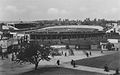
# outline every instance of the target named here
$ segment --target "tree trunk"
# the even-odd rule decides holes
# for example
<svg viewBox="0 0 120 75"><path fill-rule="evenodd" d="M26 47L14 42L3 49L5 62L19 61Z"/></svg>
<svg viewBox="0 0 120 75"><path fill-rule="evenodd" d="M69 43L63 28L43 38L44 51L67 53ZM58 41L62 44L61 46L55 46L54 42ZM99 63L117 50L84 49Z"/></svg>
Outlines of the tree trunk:
<svg viewBox="0 0 120 75"><path fill-rule="evenodd" d="M36 63L35 64L35 70L37 70L38 66L38 62Z"/></svg>

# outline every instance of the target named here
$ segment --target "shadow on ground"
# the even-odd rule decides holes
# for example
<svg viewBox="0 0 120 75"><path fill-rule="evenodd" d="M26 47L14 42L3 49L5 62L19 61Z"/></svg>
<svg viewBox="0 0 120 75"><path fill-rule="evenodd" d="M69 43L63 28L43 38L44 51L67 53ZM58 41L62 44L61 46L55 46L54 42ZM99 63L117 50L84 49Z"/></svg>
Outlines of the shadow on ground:
<svg viewBox="0 0 120 75"><path fill-rule="evenodd" d="M39 70L34 70L27 72L19 74L20 75L103 75L105 74L101 74L92 72L83 71L70 69L66 68L56 67L44 67L42 68L37 69Z"/></svg>

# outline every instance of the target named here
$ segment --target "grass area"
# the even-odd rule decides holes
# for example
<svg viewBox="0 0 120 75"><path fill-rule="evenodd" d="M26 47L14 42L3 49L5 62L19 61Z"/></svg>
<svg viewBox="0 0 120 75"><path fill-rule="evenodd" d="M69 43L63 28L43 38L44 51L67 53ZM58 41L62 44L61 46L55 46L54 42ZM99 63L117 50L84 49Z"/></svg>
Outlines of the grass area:
<svg viewBox="0 0 120 75"><path fill-rule="evenodd" d="M116 52L118 53L115 53L103 56L91 58L81 59L83 60L77 60L76 63L77 65L81 65L93 67L100 68L104 68L104 65L107 64L109 68L109 69L114 70L117 68L119 68L120 70L120 52Z"/></svg>
<svg viewBox="0 0 120 75"><path fill-rule="evenodd" d="M43 68L39 68L39 69L35 71L35 70L23 73L19 74L20 75L105 75L103 74L102 74L91 72L82 71L70 69L57 67L45 67Z"/></svg>

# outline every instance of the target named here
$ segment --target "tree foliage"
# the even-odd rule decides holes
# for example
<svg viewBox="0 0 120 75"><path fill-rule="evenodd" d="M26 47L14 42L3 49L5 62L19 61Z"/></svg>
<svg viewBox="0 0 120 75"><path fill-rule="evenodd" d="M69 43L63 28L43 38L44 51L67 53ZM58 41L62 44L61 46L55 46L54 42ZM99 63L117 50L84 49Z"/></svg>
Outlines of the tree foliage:
<svg viewBox="0 0 120 75"><path fill-rule="evenodd" d="M33 64L35 64L35 68L36 70L40 61L41 60L45 60L49 61L50 59L48 56L50 55L52 48L51 48L48 46L47 46L36 44L28 43L30 44L27 43L23 43L25 44L21 44L21 46L19 50L17 50L17 53L16 50L13 46L10 46L8 51L10 51L7 53L10 53L16 52L16 59L14 60L18 62L19 60L20 64L22 62L29 62Z"/></svg>
<svg viewBox="0 0 120 75"><path fill-rule="evenodd" d="M114 46L114 44L108 42L106 46L106 47L108 50L112 50L112 49Z"/></svg>
<svg viewBox="0 0 120 75"><path fill-rule="evenodd" d="M19 46L21 45L11 45L7 47L7 51L6 54L15 53L16 53L20 50Z"/></svg>

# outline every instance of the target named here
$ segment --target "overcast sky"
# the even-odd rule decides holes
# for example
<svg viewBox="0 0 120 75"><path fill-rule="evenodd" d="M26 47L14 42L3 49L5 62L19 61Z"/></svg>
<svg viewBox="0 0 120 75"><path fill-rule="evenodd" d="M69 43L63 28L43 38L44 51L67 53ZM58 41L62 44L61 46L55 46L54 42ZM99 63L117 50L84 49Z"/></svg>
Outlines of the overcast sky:
<svg viewBox="0 0 120 75"><path fill-rule="evenodd" d="M20 20L18 19L25 20L30 20L47 19L56 19L60 18L65 19L63 18L74 19L79 19L92 18L90 19L96 18L100 18L120 20L120 0L0 0L0 20Z"/></svg>

